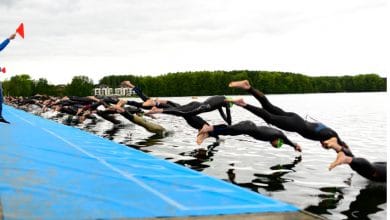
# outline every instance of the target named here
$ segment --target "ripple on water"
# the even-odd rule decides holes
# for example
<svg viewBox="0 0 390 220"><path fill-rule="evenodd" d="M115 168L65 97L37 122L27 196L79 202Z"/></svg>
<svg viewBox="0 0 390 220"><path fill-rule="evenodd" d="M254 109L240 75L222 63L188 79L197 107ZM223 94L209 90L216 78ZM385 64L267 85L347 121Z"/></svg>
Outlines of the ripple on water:
<svg viewBox="0 0 390 220"><path fill-rule="evenodd" d="M106 137L118 142L193 169L263 194L268 195L330 219L386 219L386 184L378 185L363 178L346 166L340 166L329 172L327 167L335 158L336 154L332 150L327 151L321 148L319 143L304 139L295 133L285 132L290 139L299 143L303 149L303 154L295 153L291 147L285 146L279 149L272 148L269 143L255 140L248 136L243 135L231 137L222 137L221 141L217 142L212 138L206 139L204 143L200 146L195 143L197 131L188 126L182 118L166 115L159 115L156 122L170 130L170 134L164 137L152 135L144 129L129 123L116 129L109 122L101 121L80 127L96 134ZM384 105L386 98L386 93L340 93L334 94L269 95L270 101L288 111L293 111L312 121L318 120L337 131L340 137L349 145L356 156L361 156L373 161L386 161L386 109ZM233 124L243 120L250 120L259 125L266 125L264 121L245 110L236 106L232 108ZM200 115L211 124L223 123L217 111ZM192 101L190 97L171 98L180 103L186 103ZM244 96L245 100L254 105L260 105L253 97ZM207 97L199 97L198 102L203 100ZM48 113L45 117L54 117ZM54 120L62 121L63 117Z"/></svg>

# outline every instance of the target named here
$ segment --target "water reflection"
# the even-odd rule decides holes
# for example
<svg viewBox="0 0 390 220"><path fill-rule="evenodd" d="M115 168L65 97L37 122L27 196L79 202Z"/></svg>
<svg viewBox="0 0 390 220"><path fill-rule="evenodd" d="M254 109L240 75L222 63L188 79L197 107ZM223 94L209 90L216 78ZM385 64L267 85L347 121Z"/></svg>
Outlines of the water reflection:
<svg viewBox="0 0 390 220"><path fill-rule="evenodd" d="M149 137L135 143L135 145L137 145L141 147L146 147L151 146L158 145L162 143L162 139L170 135L169 133L163 135L161 134L154 134L150 136Z"/></svg>
<svg viewBox="0 0 390 220"><path fill-rule="evenodd" d="M125 128L125 125L121 124L117 124L115 125L114 125L109 129L105 131L102 135L102 137L106 138L110 140L113 140L116 136L117 134L120 130Z"/></svg>
<svg viewBox="0 0 390 220"><path fill-rule="evenodd" d="M167 129L172 129L176 134L166 136L152 135L143 128L133 124L126 124L126 128L121 130L113 127L111 123L99 118L96 123L84 124L82 128L120 143L177 163L222 179L228 174L225 180L260 193L269 193L281 200L290 203L319 215L332 219L369 219L368 215L373 216L377 219L385 219L386 210L386 185L379 186L367 181L356 182L357 174L349 168L326 172L326 163L335 159L333 153L324 152L322 148L314 147L305 152L304 160L300 156L291 158L290 150L287 157L280 157L280 151L265 150L250 146L259 144L253 138L245 136L228 137L229 144L223 145L218 142L210 144L206 149L198 147L194 141L195 133L180 119L163 115L156 121ZM363 93L349 94L316 94L294 95L276 95L271 97L273 101L283 103L283 107L303 114L309 114L319 120L328 123L340 133L345 141L353 148L354 153L378 160L386 161L386 140L386 120L386 110L383 106L386 99L386 93ZM233 108L234 119L238 121L243 120L254 119L253 115L244 109L240 108ZM221 119L217 111L202 115L206 121L213 123L219 123ZM63 114L54 115L50 114L44 114L59 122L65 121L72 126L72 120ZM316 145L290 132L288 136L303 144ZM187 103L189 97L171 98L178 103ZM336 108L325 103L341 103L349 108ZM252 97L245 97L248 102L258 106L258 101ZM284 162L276 165L275 160ZM260 162L257 155L263 155ZM364 106L360 101L365 100Z"/></svg>
<svg viewBox="0 0 390 220"><path fill-rule="evenodd" d="M256 173L254 175L256 178L249 183L240 183L236 182L235 177L235 170L230 168L227 172L229 181L237 185L247 188L251 189L252 191L259 192L260 187L261 188L271 192L274 191L281 191L285 189L283 184L287 182L292 182L292 179L284 178L284 175L291 172L295 172L294 167L302 161L302 156L296 156L293 162L287 164L277 165L270 167L271 170L277 171L270 174L266 174ZM234 166L234 163L229 165Z"/></svg>
<svg viewBox="0 0 390 220"><path fill-rule="evenodd" d="M342 188L334 187L324 187L319 189L321 192L321 194L317 195L321 200L318 205L306 207L305 210L311 212L319 214L331 214L328 210L337 208L337 206L340 200L344 198L343 195Z"/></svg>
<svg viewBox="0 0 390 220"><path fill-rule="evenodd" d="M206 149L202 148L196 149L189 152L183 152L178 155L185 156L190 156L191 158L192 159L179 160L174 162L184 166L188 166L195 170L200 171L202 171L207 168L211 166L204 163L206 162L213 161L213 157L214 155L217 151L216 147L220 145L220 141L217 141L207 146Z"/></svg>
<svg viewBox="0 0 390 220"><path fill-rule="evenodd" d="M387 188L386 183L381 183L369 182L365 188L361 189L355 200L350 204L349 209L342 212L341 213L345 215L350 219L370 219L368 215L384 210L378 207L380 205L386 203Z"/></svg>
<svg viewBox="0 0 390 220"><path fill-rule="evenodd" d="M88 121L86 121L86 123L84 127L84 129L85 129L91 132L96 133L94 130L94 129L98 122L100 122L102 121L96 118L94 118Z"/></svg>
<svg viewBox="0 0 390 220"><path fill-rule="evenodd" d="M376 183L370 181L365 187L360 190L354 201L351 202L348 209L340 213L344 214L348 219L370 219L369 215L384 210L378 206L386 203L387 188L386 183ZM318 195L321 200L318 205L305 208L305 210L311 212L323 215L325 214L329 215L333 214L329 210L336 209L344 198L344 187L324 187L319 190L324 193Z"/></svg>
<svg viewBox="0 0 390 220"><path fill-rule="evenodd" d="M163 139L169 135L169 133L163 135L161 134L154 134L146 138L141 140L134 143L133 137L133 133L132 132L128 132L124 138L125 139L121 142L120 143L132 148L143 151L143 152L148 153L153 152L150 150L148 150L148 147L157 145L161 145L163 143L162 140ZM168 159L170 158L165 158Z"/></svg>

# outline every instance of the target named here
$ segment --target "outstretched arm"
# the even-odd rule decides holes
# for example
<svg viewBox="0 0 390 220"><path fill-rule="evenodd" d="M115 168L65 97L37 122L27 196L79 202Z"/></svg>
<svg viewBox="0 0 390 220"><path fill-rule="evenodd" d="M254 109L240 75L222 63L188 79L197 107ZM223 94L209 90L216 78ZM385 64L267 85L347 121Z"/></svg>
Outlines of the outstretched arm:
<svg viewBox="0 0 390 220"><path fill-rule="evenodd" d="M288 138L283 134L284 135L280 138L283 139L284 143L294 148L295 151L302 152L302 150L299 144L295 143L294 143Z"/></svg>
<svg viewBox="0 0 390 220"><path fill-rule="evenodd" d="M10 41L7 37L7 39L3 41L0 45L0 51L2 51L9 43Z"/></svg>
<svg viewBox="0 0 390 220"><path fill-rule="evenodd" d="M10 42L11 39L12 41L15 37L16 35L15 33L11 35L9 36L11 37L9 37L3 41L0 45L0 51L2 51Z"/></svg>

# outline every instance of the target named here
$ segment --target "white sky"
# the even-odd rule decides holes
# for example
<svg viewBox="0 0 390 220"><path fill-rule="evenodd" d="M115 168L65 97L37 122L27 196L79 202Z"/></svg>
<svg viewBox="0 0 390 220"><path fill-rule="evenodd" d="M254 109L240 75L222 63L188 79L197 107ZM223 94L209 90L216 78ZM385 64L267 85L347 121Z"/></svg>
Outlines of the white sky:
<svg viewBox="0 0 390 220"><path fill-rule="evenodd" d="M364 73L377 73L384 77L389 70L389 36L388 7L385 0L225 0L40 0L0 0L0 40L6 39L16 28L20 22L24 22L26 38L23 40L19 37L0 53L0 67L6 66L8 72L0 76L2 80L17 74L29 74L34 80L44 76L50 83L59 84L69 83L74 75L86 75L93 79L96 84L103 76L114 74L158 75L170 72L206 70L262 70L296 72L308 75L354 75Z"/></svg>

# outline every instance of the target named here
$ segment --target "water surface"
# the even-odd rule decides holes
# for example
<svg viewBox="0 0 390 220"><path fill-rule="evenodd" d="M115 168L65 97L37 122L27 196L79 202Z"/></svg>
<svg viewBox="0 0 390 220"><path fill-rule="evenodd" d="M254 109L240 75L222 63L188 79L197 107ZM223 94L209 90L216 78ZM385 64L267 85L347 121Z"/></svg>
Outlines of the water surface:
<svg viewBox="0 0 390 220"><path fill-rule="evenodd" d="M295 133L286 132L290 139L299 143L303 149L302 154L294 152L292 148L285 145L280 149L273 149L269 143L256 140L248 136L225 136L217 143L214 138L209 138L200 146L195 143L197 131L190 127L182 118L168 115L161 114L156 121L170 131L168 135L164 137L152 135L143 128L126 122L124 126L114 128L109 122L89 123L80 126L82 128L115 141L140 150L249 189L262 194L293 204L298 207L330 219L386 219L387 206L386 195L386 184L372 182L360 176L347 166L339 166L329 173L328 166L334 159L336 155L334 151L323 150L318 142L307 140ZM386 93L333 93L323 94L271 95L267 96L271 102L287 111L294 111L303 117L313 121L318 120L337 131L340 137L349 144L355 156L364 157L370 161L386 161ZM266 125L264 121L240 107L234 106L232 110L233 123L245 120L251 120L259 125ZM223 123L217 111L200 115L210 123L214 124ZM182 104L192 101L203 101L206 97L199 97L195 100L190 97L176 97L171 99ZM258 102L251 96L241 96L249 103L260 106Z"/></svg>

